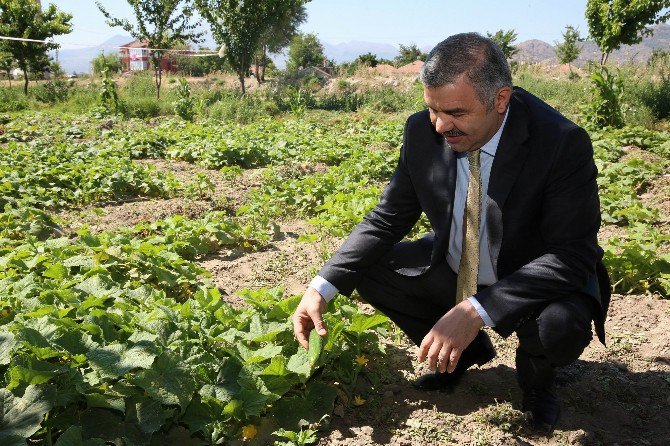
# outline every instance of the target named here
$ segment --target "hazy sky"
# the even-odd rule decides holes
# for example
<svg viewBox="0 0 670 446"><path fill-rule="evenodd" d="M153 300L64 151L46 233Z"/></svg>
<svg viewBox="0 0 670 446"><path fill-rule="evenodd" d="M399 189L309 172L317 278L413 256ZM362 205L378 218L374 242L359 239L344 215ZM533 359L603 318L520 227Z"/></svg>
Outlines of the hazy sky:
<svg viewBox="0 0 670 446"><path fill-rule="evenodd" d="M588 33L584 16L586 0L480 0L458 1L434 0L313 0L307 4L308 18L301 30L316 33L321 41L333 44L352 41L364 41L397 45L401 43L415 43L422 47L434 44L451 34L467 31L492 32L501 29L515 29L518 34L518 42L535 38L551 43L561 39L561 33L567 24L578 26L583 36ZM71 34L57 38L64 48L73 48L98 45L116 34L124 34L123 30L110 28L104 22L104 18L92 0L50 0L62 10L73 14L74 29ZM102 4L114 15L132 19L131 9L124 0L102 0Z"/></svg>

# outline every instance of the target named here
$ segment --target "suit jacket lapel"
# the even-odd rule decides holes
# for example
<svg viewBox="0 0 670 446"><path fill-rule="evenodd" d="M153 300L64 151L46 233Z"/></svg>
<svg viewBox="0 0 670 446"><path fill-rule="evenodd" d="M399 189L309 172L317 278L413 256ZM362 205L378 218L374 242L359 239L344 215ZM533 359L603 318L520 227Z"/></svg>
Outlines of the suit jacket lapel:
<svg viewBox="0 0 670 446"><path fill-rule="evenodd" d="M523 165L528 152L528 146L524 144L528 136L528 117L525 106L515 94L511 99L507 122L502 134L491 169L486 201L487 211L487 226L490 250L492 255L494 269L498 272L498 259L502 242L503 232L502 210L510 192Z"/></svg>
<svg viewBox="0 0 670 446"><path fill-rule="evenodd" d="M451 223L456 181L456 164L455 153L447 144L442 135L438 135L440 143L435 147L430 181L435 192L433 196L435 209L444 210L444 212L438 212L438 215L443 215L444 219L435 227L436 244L432 254L431 263L435 263L448 247L449 235Z"/></svg>

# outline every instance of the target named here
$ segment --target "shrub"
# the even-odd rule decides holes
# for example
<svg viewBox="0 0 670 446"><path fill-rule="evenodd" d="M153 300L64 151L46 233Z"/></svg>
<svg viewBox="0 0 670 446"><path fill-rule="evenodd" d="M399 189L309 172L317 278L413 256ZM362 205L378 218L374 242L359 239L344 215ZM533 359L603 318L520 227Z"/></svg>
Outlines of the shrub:
<svg viewBox="0 0 670 446"><path fill-rule="evenodd" d="M624 122L622 105L624 89L622 80L620 75L616 75L610 72L606 67L602 66L596 68L591 72L590 77L592 81L592 97L590 101L583 106L584 118L584 123L585 127L593 129L601 128L609 126L619 128L623 126Z"/></svg>
<svg viewBox="0 0 670 446"><path fill-rule="evenodd" d="M660 79L657 83L651 80L638 82L638 87L635 92L638 100L649 109L653 117L657 120L661 120L670 118L670 73L661 72Z"/></svg>
<svg viewBox="0 0 670 446"><path fill-rule="evenodd" d="M22 92L15 88L0 88L0 113L19 111L27 109L30 106L29 101Z"/></svg>
<svg viewBox="0 0 670 446"><path fill-rule="evenodd" d="M126 117L143 118L155 117L161 115L161 105L157 99L153 98L148 98L139 98L133 101L127 102L125 101L120 104L120 109Z"/></svg>
<svg viewBox="0 0 670 446"><path fill-rule="evenodd" d="M366 109L377 112L385 113L389 113L405 111L415 111L416 105L416 98L413 92L404 91L391 87L382 87L384 88L372 89L363 93L363 101Z"/></svg>
<svg viewBox="0 0 670 446"><path fill-rule="evenodd" d="M194 101L191 95L191 91L188 82L184 78L179 79L179 84L176 88L176 92L178 99L173 103L175 112L179 116L183 119L189 121L193 121L195 113L194 108Z"/></svg>
<svg viewBox="0 0 670 446"><path fill-rule="evenodd" d="M120 91L124 98L127 97L137 98L146 97L155 97L156 95L155 87L153 78L149 75L145 73L137 73L131 75L123 86Z"/></svg>
<svg viewBox="0 0 670 446"><path fill-rule="evenodd" d="M32 90L32 93L35 98L40 101L49 104L53 104L59 102L63 102L67 100L70 87L64 80L55 80L53 81L49 81Z"/></svg>
<svg viewBox="0 0 670 446"><path fill-rule="evenodd" d="M265 100L249 95L247 95L241 98L225 97L219 101L214 103L206 110L206 114L213 119L219 121L233 121L242 124L246 124L254 121L263 116L275 116L280 113L279 107L273 102Z"/></svg>

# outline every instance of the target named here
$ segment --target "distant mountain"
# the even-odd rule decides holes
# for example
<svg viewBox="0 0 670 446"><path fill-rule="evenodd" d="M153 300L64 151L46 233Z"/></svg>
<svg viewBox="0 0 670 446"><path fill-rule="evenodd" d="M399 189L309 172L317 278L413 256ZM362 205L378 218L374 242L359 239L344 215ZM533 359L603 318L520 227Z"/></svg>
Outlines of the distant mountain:
<svg viewBox="0 0 670 446"><path fill-rule="evenodd" d="M91 61L102 52L108 53L113 52L119 52L118 47L133 41L133 37L121 35L117 35L97 46L81 48L82 49L65 49L57 51L51 51L50 54L54 59L57 57L63 69L66 73L89 73L91 68Z"/></svg>
<svg viewBox="0 0 670 446"><path fill-rule="evenodd" d="M347 43L333 44L323 42L324 52L327 58L333 60L337 63L351 62L356 59L359 55L364 54L369 52L375 54L378 58L391 59L398 55L398 48L393 45L389 44L358 41L352 41Z"/></svg>
<svg viewBox="0 0 670 446"><path fill-rule="evenodd" d="M645 63L651 56L654 49L658 48L667 50L670 49L670 24L660 24L652 27L654 32L652 36L643 39L639 44L623 46L622 48L611 53L609 57L609 61L620 63L634 62L635 63ZM535 63L540 62L552 64L558 63L553 45L539 40L528 40L517 45L520 51L513 57L516 60ZM582 48L580 55L575 64L579 66L585 65L590 61L599 61L601 56L601 52L595 43L591 41L585 41L580 44Z"/></svg>
<svg viewBox="0 0 670 446"><path fill-rule="evenodd" d="M540 40L532 39L520 43L516 45L519 51L514 57L515 60L531 63L536 63L548 60L556 60L554 46Z"/></svg>

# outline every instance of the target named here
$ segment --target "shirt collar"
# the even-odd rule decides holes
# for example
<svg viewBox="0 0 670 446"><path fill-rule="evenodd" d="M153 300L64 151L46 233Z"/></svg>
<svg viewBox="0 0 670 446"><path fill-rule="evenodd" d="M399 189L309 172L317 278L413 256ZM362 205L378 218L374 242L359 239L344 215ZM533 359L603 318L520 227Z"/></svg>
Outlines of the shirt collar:
<svg viewBox="0 0 670 446"><path fill-rule="evenodd" d="M504 118L498 130L489 141L482 146L480 150L485 153L494 158L502 135L503 130L505 126L509 111L509 105L508 106Z"/></svg>

